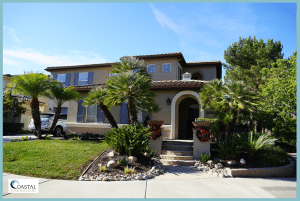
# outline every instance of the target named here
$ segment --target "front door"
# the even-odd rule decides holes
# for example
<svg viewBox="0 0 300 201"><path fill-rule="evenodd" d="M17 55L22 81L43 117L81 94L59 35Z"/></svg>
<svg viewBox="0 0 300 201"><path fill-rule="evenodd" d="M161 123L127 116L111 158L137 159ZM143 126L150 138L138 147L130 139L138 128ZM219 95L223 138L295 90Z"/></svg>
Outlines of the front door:
<svg viewBox="0 0 300 201"><path fill-rule="evenodd" d="M183 99L179 105L179 127L178 138L180 139L184 139L188 140L193 139L193 133L192 128L194 128L194 126L192 124L193 121L195 121L195 119L199 117L199 105L197 101L193 98L188 97L188 98Z"/></svg>

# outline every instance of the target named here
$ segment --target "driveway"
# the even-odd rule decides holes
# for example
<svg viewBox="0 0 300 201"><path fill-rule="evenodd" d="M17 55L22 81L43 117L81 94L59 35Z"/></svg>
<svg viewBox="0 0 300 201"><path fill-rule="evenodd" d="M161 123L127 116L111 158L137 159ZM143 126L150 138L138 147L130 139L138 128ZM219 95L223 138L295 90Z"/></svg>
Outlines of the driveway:
<svg viewBox="0 0 300 201"><path fill-rule="evenodd" d="M198 171L191 167L175 167L166 167L166 173L149 180L137 181L74 181L47 179L43 179L39 178L39 193L25 194L8 194L8 179L29 179L34 177L28 177L5 173L3 173L3 198L296 198L296 178L220 178Z"/></svg>

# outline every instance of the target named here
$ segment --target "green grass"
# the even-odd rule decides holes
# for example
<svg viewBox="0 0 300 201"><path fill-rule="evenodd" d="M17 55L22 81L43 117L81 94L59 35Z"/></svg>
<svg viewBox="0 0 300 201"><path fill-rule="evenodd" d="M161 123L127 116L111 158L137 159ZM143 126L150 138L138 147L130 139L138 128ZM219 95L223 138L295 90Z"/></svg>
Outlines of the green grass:
<svg viewBox="0 0 300 201"><path fill-rule="evenodd" d="M35 140L33 141L27 141L3 143L3 172L21 175L31 176L52 179L59 179L74 180L78 179L81 174L88 165L102 152L109 148L107 144L103 142L61 140Z"/></svg>

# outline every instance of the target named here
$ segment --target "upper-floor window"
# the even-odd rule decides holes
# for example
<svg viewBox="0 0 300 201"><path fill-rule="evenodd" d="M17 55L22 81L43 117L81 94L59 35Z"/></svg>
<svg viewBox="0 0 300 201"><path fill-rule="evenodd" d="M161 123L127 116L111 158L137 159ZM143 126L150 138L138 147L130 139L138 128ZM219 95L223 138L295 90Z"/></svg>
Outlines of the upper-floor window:
<svg viewBox="0 0 300 201"><path fill-rule="evenodd" d="M171 64L169 63L164 63L163 66L163 72L170 72L171 70Z"/></svg>
<svg viewBox="0 0 300 201"><path fill-rule="evenodd" d="M155 72L155 65L154 64L150 64L149 66L148 64L148 72L152 72L150 73Z"/></svg>
<svg viewBox="0 0 300 201"><path fill-rule="evenodd" d="M63 85L63 87L67 87L70 86L70 80L71 74L69 73L65 74L53 74L53 78L58 81L62 83Z"/></svg>
<svg viewBox="0 0 300 201"><path fill-rule="evenodd" d="M78 72L74 73L74 80L73 85L75 86L80 85L84 85L93 84L93 72L85 72L77 73Z"/></svg>
<svg viewBox="0 0 300 201"><path fill-rule="evenodd" d="M178 80L179 80L183 79L181 78L182 74L182 70L181 67L178 67Z"/></svg>
<svg viewBox="0 0 300 201"><path fill-rule="evenodd" d="M57 79L58 81L62 82L62 83L66 81L66 74L58 74Z"/></svg>
<svg viewBox="0 0 300 201"><path fill-rule="evenodd" d="M85 73L79 73L79 85L87 85L88 83L88 72L83 72Z"/></svg>
<svg viewBox="0 0 300 201"><path fill-rule="evenodd" d="M109 77L112 77L117 76L117 73L109 73Z"/></svg>

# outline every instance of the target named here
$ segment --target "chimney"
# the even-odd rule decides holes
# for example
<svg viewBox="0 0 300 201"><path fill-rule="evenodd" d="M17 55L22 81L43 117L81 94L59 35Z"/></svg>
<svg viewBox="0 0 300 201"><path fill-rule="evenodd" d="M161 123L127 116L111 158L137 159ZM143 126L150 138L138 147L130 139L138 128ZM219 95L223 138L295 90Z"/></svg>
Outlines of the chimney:
<svg viewBox="0 0 300 201"><path fill-rule="evenodd" d="M190 81L191 79L191 74L187 72L182 75L183 79L181 80L186 81Z"/></svg>

